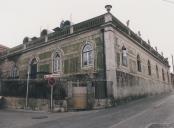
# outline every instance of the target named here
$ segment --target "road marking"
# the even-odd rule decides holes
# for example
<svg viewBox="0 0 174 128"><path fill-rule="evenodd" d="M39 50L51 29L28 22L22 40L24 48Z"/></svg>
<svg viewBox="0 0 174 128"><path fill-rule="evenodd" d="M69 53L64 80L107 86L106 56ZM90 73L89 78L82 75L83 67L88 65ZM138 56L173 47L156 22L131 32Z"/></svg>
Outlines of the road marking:
<svg viewBox="0 0 174 128"><path fill-rule="evenodd" d="M169 100L168 96L166 99L161 100L154 105L154 108L158 108L162 106L164 104Z"/></svg>
<svg viewBox="0 0 174 128"><path fill-rule="evenodd" d="M139 113L128 118L119 122L119 123L113 125L108 128L114 128L126 122L127 121L128 121L141 115L147 112L149 109L147 109Z"/></svg>
<svg viewBox="0 0 174 128"><path fill-rule="evenodd" d="M163 102L162 102L158 104L154 105L154 108L159 108L160 107L165 103L167 102L165 101Z"/></svg>
<svg viewBox="0 0 174 128"><path fill-rule="evenodd" d="M148 125L146 125L148 126L144 128L160 128L158 127L163 128L173 128L174 124L170 123L152 123Z"/></svg>
<svg viewBox="0 0 174 128"><path fill-rule="evenodd" d="M111 126L108 128L114 128L124 123L125 123L125 122L138 117L139 116L143 114L152 108L148 108L150 109L147 109L141 112L126 119L119 122L118 123ZM160 107L168 101L168 96L165 100L163 99L165 101L160 101L151 107L155 108L159 108Z"/></svg>

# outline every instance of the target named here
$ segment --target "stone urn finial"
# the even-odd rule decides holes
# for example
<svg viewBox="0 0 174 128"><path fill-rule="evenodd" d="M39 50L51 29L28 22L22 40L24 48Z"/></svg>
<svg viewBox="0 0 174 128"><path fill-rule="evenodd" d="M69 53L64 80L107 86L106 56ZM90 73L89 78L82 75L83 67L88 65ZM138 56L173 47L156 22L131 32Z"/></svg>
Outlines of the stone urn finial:
<svg viewBox="0 0 174 128"><path fill-rule="evenodd" d="M105 8L109 14L110 10L111 11L112 6L110 5L106 5Z"/></svg>

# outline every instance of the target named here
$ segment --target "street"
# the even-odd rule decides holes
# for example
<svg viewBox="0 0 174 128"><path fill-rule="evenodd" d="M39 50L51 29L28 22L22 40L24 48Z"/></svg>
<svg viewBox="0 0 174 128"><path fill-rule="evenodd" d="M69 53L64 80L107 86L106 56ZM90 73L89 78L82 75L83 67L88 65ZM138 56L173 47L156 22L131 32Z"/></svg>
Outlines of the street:
<svg viewBox="0 0 174 128"><path fill-rule="evenodd" d="M0 128L174 128L174 94L170 93L172 94L157 96L151 96L141 99L124 104L113 108L103 109L99 110L85 111L76 112L58 113L36 112L29 111L5 110L0 110Z"/></svg>

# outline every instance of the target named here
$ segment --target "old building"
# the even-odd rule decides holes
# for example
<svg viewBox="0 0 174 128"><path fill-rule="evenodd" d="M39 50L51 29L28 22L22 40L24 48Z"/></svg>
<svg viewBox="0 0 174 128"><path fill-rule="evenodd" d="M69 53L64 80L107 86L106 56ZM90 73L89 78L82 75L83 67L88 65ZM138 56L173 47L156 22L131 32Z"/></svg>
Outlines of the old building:
<svg viewBox="0 0 174 128"><path fill-rule="evenodd" d="M34 38L24 37L23 44L7 50L6 54L2 54L0 57L1 65L2 79L27 79L28 68L30 72L30 79L42 80L44 75L52 73L59 75L59 79L70 81L92 81L95 88L95 95L98 95L98 90L102 91L102 95L98 98L105 99L105 95L113 97L116 99L125 97L160 93L170 91L171 87L171 83L169 69L170 67L167 58L165 58L161 55L150 45L128 27L122 23L114 16L110 12L110 6L106 6L108 12L102 15L96 17L73 25L68 21L62 22L60 26L54 29L52 33L45 29L41 32L40 37L32 37ZM101 83L97 81L102 81Z"/></svg>

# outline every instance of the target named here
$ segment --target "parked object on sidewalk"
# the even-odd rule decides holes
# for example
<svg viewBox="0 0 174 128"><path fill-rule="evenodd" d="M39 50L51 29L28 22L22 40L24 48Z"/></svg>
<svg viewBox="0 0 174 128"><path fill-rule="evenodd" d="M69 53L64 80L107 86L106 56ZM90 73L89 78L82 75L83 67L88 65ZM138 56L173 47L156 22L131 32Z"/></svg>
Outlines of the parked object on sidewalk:
<svg viewBox="0 0 174 128"><path fill-rule="evenodd" d="M73 104L75 109L87 109L87 88L85 87L73 87Z"/></svg>

